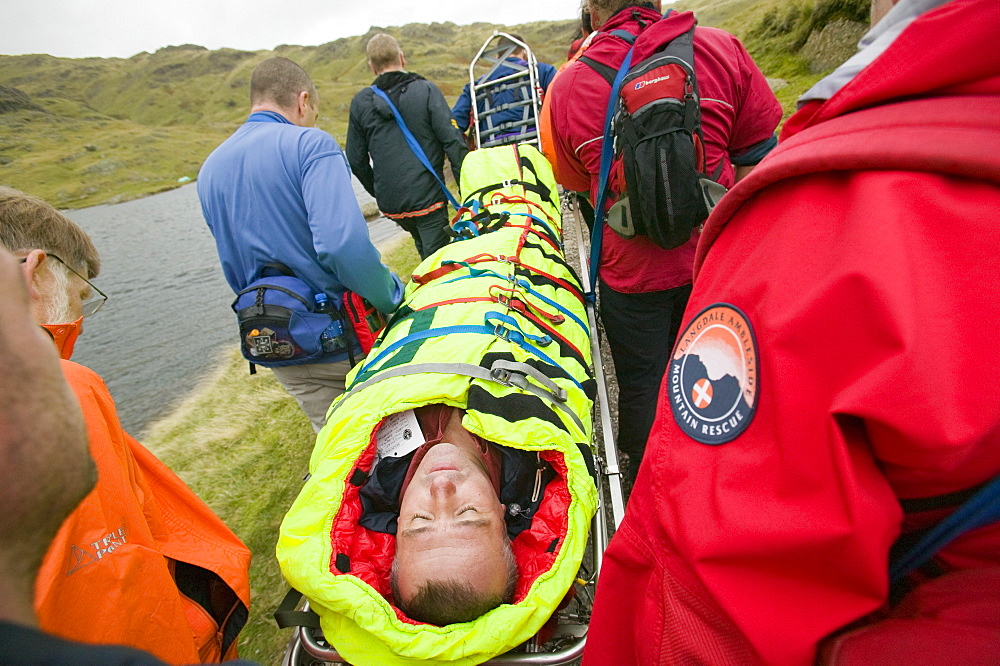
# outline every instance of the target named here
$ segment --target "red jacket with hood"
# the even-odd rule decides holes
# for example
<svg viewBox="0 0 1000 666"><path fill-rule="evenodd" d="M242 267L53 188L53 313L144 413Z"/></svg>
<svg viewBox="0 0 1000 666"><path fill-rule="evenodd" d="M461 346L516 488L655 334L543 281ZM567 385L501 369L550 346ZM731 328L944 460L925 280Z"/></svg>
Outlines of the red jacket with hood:
<svg viewBox="0 0 1000 666"><path fill-rule="evenodd" d="M762 74L738 39L720 29L696 27L694 39L694 62L700 95L707 173L713 173L721 166L718 182L728 188L735 182L732 160L756 153L753 149L770 140L781 117L781 107ZM604 122L610 89L608 82L589 65L578 61L565 68L553 82L548 93L555 156L555 179L569 190L590 192L592 203L596 198ZM697 239L697 231L688 243L667 251L643 236L626 240L605 226L601 257L601 276L612 289L629 294L663 290L688 284L692 277L692 265ZM586 50L587 57L618 70L629 48L628 42L610 32L623 29L633 34L654 30L660 36L637 47L631 62L637 63L651 55L652 47L685 33L696 22L692 12L674 13L665 18L651 8L631 7L618 12L606 22ZM739 163L754 164L758 157ZM611 181L612 190L618 191L616 182Z"/></svg>
<svg viewBox="0 0 1000 666"><path fill-rule="evenodd" d="M899 603L888 603L890 549L900 536L937 522L972 489L1000 473L1000 346L998 265L1000 192L1000 51L995 47L1000 5L992 0L954 0L915 19L882 54L828 100L811 103L789 121L785 139L752 174L727 195L708 221L697 250L694 289L664 383L646 455L623 522L605 554L584 663L812 664L817 657L827 663L994 663L1000 653L1000 524L968 532L937 554L932 575L917 579Z"/></svg>

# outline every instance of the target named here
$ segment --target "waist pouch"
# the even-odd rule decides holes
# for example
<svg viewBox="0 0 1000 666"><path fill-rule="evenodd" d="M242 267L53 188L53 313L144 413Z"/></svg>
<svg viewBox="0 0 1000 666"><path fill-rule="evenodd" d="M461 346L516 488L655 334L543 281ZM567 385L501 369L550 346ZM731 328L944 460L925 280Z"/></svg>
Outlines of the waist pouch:
<svg viewBox="0 0 1000 666"><path fill-rule="evenodd" d="M338 311L330 313L316 311L315 301L316 291L297 277L285 275L274 275L260 278L238 293L232 307L238 318L242 354L250 362L267 367L278 367L318 362L329 362L346 358L354 340L347 337L343 314ZM343 344L338 345L341 351L334 353L324 352L321 337L328 327L337 320L342 326Z"/></svg>
<svg viewBox="0 0 1000 666"><path fill-rule="evenodd" d="M364 354L368 354L372 347L375 340L386 324L386 317L366 300L354 292L346 291L343 296L343 304L342 308L345 319L354 332Z"/></svg>

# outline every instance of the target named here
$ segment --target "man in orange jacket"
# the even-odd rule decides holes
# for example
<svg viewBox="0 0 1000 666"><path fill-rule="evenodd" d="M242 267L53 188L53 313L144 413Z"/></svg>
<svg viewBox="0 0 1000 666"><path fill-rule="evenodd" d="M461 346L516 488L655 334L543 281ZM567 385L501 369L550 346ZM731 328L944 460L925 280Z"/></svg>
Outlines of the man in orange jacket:
<svg viewBox="0 0 1000 666"><path fill-rule="evenodd" d="M33 318L50 334L61 356L63 373L82 408L91 454L97 465L98 483L62 525L47 552L35 587L35 608L42 629L62 637L89 643L116 643L144 649L171 663L202 663L235 656L237 635L246 621L249 607L249 550L178 477L121 428L113 400L99 375L68 360L85 317L98 311L106 297L89 282L101 268L96 249L84 231L45 202L8 188L0 188L0 243L20 259L30 298ZM50 465L62 465L62 455L51 458Z"/></svg>

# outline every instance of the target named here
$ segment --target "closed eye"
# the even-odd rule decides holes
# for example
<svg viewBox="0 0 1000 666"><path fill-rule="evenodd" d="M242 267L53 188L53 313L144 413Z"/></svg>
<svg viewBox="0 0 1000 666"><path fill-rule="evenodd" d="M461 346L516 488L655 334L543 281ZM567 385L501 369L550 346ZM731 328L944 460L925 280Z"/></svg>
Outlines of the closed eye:
<svg viewBox="0 0 1000 666"><path fill-rule="evenodd" d="M476 507L472 505L467 505L459 510L456 515L460 515L469 511L479 513Z"/></svg>

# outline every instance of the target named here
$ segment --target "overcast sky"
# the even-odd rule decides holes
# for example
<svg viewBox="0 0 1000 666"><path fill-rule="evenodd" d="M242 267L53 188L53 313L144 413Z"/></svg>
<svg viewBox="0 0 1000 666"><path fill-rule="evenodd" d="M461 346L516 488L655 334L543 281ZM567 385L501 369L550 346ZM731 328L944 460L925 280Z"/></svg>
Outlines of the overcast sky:
<svg viewBox="0 0 1000 666"><path fill-rule="evenodd" d="M190 43L213 49L228 47L246 50L269 50L280 44L317 45L342 37L364 34L371 27L450 21L459 25L482 21L509 25L544 20L571 19L578 15L579 0L503 0L487 2L480 0L313 0L155 0L0 0L0 54L44 53L64 57L125 57L171 45Z"/></svg>

